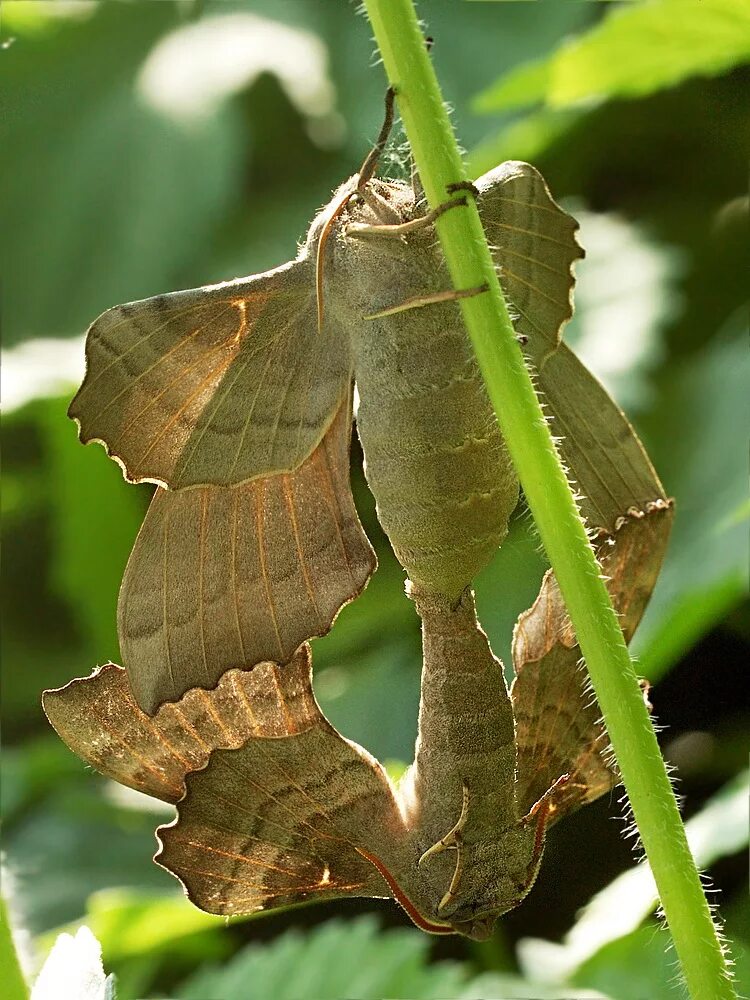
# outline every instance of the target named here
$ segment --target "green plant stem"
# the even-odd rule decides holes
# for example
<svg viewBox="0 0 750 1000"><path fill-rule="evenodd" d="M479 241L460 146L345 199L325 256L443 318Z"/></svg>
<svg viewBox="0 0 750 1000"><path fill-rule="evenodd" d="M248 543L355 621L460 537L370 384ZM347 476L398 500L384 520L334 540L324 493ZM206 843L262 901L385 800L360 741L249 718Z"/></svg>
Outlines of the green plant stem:
<svg viewBox="0 0 750 1000"><path fill-rule="evenodd" d="M667 772L610 599L516 339L476 208L469 198L469 208L444 213L435 224L455 288L488 287L488 292L460 300L460 305L497 417L578 637L611 740L641 838L653 872L687 985L694 1000L730 1000L735 997L724 955L688 844ZM364 0L390 82L396 89L399 110L430 207L435 207L447 199L447 185L466 179L462 161L411 0Z"/></svg>
<svg viewBox="0 0 750 1000"><path fill-rule="evenodd" d="M3 996L8 1000L28 1000L29 991L19 963L11 928L7 906L5 899L0 895L0 975L5 985L3 989Z"/></svg>

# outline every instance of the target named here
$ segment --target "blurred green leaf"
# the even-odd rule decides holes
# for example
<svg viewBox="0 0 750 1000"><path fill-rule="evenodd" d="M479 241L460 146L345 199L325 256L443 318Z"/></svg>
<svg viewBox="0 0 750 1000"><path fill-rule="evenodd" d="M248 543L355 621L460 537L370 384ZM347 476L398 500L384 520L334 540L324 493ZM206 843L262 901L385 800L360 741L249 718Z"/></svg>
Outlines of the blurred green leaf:
<svg viewBox="0 0 750 1000"><path fill-rule="evenodd" d="M526 981L515 975L486 974L470 979L470 965L444 961L428 965L429 939L414 929L381 931L375 918L363 917L351 921L332 920L303 935L296 931L288 932L266 946L249 945L224 967L204 968L180 987L175 996L181 1000L233 1000L245 994L248 983L252 983L254 995L294 1000L302 996L313 996L318 1000L368 1000L383 997L414 1000L493 1000L608 1000L603 993L586 990L559 989Z"/></svg>
<svg viewBox="0 0 750 1000"><path fill-rule="evenodd" d="M265 947L248 946L222 968L204 968L180 987L174 995L181 1000L233 1000L247 992L247 983L252 983L254 995L282 1000L295 1000L304 995L325 1000L340 998L351 1000L388 997L418 1000L455 996L466 974L454 963L427 964L429 940L414 929L380 932L376 919L366 917L348 922L332 920L305 935L293 931L285 933Z"/></svg>
<svg viewBox="0 0 750 1000"><path fill-rule="evenodd" d="M579 989L569 986L557 987L529 981L518 976L502 975L487 973L476 978L457 996L456 1000L610 1000L610 996L597 990Z"/></svg>
<svg viewBox="0 0 750 1000"><path fill-rule="evenodd" d="M593 987L603 991L614 1000L642 1000L646 997L650 1000L677 1000L685 995L684 988L679 975L679 967L670 934L656 923L649 923L633 932L606 945L579 968L574 978L575 985Z"/></svg>
<svg viewBox="0 0 750 1000"><path fill-rule="evenodd" d="M110 1000L116 1000L115 978L105 975L102 963L101 948L95 937L87 927L81 927L74 937L68 934L61 934L57 939L33 987L31 1000Z"/></svg>
<svg viewBox="0 0 750 1000"><path fill-rule="evenodd" d="M634 651L639 659L639 671L652 682L747 594L748 539L747 522L742 512L746 503L746 449L742 434L736 432L750 423L750 359L746 344L746 318L744 312L734 315L711 345L682 363L667 367L659 380L656 406L638 422L649 444L651 457L676 505L674 527L665 565L643 622L634 640Z"/></svg>
<svg viewBox="0 0 750 1000"><path fill-rule="evenodd" d="M153 814L119 807L101 795L104 784L80 765L80 782L64 782L15 822L3 837L7 865L13 879L15 906L24 927L36 934L76 919L84 913L87 898L97 890L117 885L168 891L175 885L171 876L151 862L155 847Z"/></svg>
<svg viewBox="0 0 750 1000"><path fill-rule="evenodd" d="M697 75L714 75L750 61L750 7L735 0L705 0L688 4L683 0L653 0L647 3L630 3L611 10L601 23L585 34L563 45L546 60L526 64L506 74L475 98L474 108L478 113L523 106L543 100L551 108L565 107L587 99L639 96L672 86L686 78Z"/></svg>
<svg viewBox="0 0 750 1000"><path fill-rule="evenodd" d="M510 159L518 159L534 163L560 138L565 136L584 116L584 112L576 109L542 109L527 114L509 123L499 131L485 137L468 153L467 164L470 175L478 176L492 169L495 165Z"/></svg>
<svg viewBox="0 0 750 1000"><path fill-rule="evenodd" d="M1 812L6 825L13 822L20 813L67 780L81 778L81 763L59 739L56 734L50 733L32 742L27 742L23 748L5 747L0 759L0 800L2 804Z"/></svg>
<svg viewBox="0 0 750 1000"><path fill-rule="evenodd" d="M667 322L673 319L681 303L676 281L684 269L683 255L675 247L656 242L643 227L613 213L594 213L574 207L573 211L580 224L579 240L586 252L586 258L576 265L575 313L564 331L564 339L610 392L626 413L638 413L655 403L651 374L665 354L661 333Z"/></svg>
<svg viewBox="0 0 750 1000"><path fill-rule="evenodd" d="M81 333L97 313L117 302L157 293L176 284L197 246L207 243L238 191L237 129L223 112L186 126L149 107L132 85L140 62L159 37L176 24L174 4L102 4L90 18L56 21L53 31L20 33L0 62L0 81L9 113L0 124L4 163L12 164L0 187L4 225L15 237L4 243L2 264L9 289L5 305L6 345L31 337Z"/></svg>
<svg viewBox="0 0 750 1000"><path fill-rule="evenodd" d="M88 896L85 918L40 936L36 941L42 953L52 946L57 935L62 932L74 933L83 925L89 926L98 939L109 964L163 950L185 950L195 957L216 957L225 953L230 942L222 943L221 937L207 933L215 930L222 931L226 928L226 919L203 912L191 904L179 889L158 892L135 888L113 888L100 890Z"/></svg>
<svg viewBox="0 0 750 1000"><path fill-rule="evenodd" d="M0 977L4 984L5 1000L27 1000L29 993L23 974L16 947L7 904L3 894L0 898Z"/></svg>
<svg viewBox="0 0 750 1000"><path fill-rule="evenodd" d="M74 424L67 416L68 397L60 400L46 400L42 409L41 429L48 456L49 494L54 535L53 550L52 582L61 598L67 600L97 663L118 659L116 632L117 595L127 560L145 511L151 491L148 487L134 487L124 481L121 471L99 446L84 448L78 443ZM93 666L94 662L81 664L81 673L85 676Z"/></svg>

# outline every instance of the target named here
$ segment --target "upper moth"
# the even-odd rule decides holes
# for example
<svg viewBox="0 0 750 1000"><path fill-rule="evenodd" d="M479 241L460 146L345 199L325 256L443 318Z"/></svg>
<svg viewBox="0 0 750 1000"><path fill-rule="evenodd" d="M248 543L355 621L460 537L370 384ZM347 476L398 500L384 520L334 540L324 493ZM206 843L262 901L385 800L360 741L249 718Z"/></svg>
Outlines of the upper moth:
<svg viewBox="0 0 750 1000"><path fill-rule="evenodd" d="M212 688L226 669L271 660L285 663L303 641L328 629L341 605L359 594L375 564L354 513L345 468L353 380L359 391L358 429L380 520L411 580L456 600L501 543L518 496L518 484L472 352L418 185L375 178L373 154L314 219L294 261L268 273L113 307L95 321L87 334L87 375L70 408L84 442L100 440L133 482L151 481L167 489L157 493L139 537L120 593L119 626L122 651L136 701L150 714L196 685ZM508 162L476 180L476 199L530 362L541 369L558 346L560 329L571 314L572 263L582 255L574 235L578 224L555 204L540 173L526 163ZM220 632L225 642L207 641Z"/></svg>

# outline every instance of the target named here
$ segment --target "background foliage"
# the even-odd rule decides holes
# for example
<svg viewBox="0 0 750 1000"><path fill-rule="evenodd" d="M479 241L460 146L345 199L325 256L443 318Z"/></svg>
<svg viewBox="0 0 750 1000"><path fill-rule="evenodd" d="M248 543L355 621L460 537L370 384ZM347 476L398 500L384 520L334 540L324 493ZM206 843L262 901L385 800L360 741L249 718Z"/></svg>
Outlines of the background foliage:
<svg viewBox="0 0 750 1000"><path fill-rule="evenodd" d="M230 924L192 910L169 875L150 864L154 825L169 811L92 775L53 735L40 712L39 693L118 655L114 613L120 577L149 497L148 487L128 487L100 448L82 449L64 412L82 364L82 332L98 313L114 303L262 270L292 257L307 223L338 182L357 168L380 124L384 83L366 23L350 4L315 1L6 3L3 8L0 80L8 112L0 122L4 273L3 718L4 891L25 941L23 959L31 975L63 926L73 931L83 920L102 944L104 967L118 976L119 996L236 997L252 981L254 996L376 997L605 996L616 1000L679 996L666 934L652 920L652 890L633 868L618 802L601 801L553 830L537 887L486 946L451 940L431 943L389 905L349 902ZM439 76L475 173L508 158L530 158L580 221L588 257L578 270L577 314L566 335L627 408L678 506L668 562L636 644L642 673L651 679L664 752L677 769L696 848L718 889L741 976L747 973L750 914L745 899L744 745L750 707L740 666L747 660L747 516L744 440L748 414L745 290L750 17L734 0L652 0L648 3L463 3L436 0L424 6ZM355 450L353 472L357 504L382 566L363 597L343 612L330 636L316 642L317 692L334 725L397 767L411 759L418 701L419 647L416 619L402 592L402 576L378 528ZM513 620L534 598L545 565L527 516L520 512L507 543L477 584L480 617L506 663ZM59 961L98 963L89 939L76 937ZM404 171L404 153L396 150L389 171Z"/></svg>

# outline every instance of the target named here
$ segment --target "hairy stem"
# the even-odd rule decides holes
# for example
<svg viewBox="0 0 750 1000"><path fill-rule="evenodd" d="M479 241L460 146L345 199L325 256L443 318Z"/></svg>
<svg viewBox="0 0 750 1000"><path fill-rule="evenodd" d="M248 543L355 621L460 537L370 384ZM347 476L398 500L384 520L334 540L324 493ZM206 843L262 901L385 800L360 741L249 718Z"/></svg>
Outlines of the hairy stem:
<svg viewBox="0 0 750 1000"><path fill-rule="evenodd" d="M540 535L567 606L605 720L640 836L654 875L688 989L695 1000L730 1000L735 997L725 958L688 844L668 775L607 590L518 346L476 208L470 201L468 209L444 213L435 224L455 288L459 289L488 284L488 293L461 299L460 306L489 394ZM463 164L411 0L364 0L366 8L400 112L429 205L434 208L446 200L447 186L466 179Z"/></svg>

